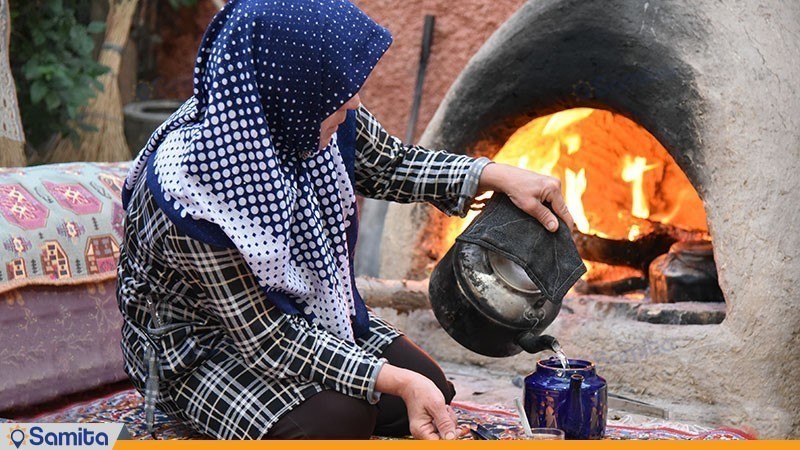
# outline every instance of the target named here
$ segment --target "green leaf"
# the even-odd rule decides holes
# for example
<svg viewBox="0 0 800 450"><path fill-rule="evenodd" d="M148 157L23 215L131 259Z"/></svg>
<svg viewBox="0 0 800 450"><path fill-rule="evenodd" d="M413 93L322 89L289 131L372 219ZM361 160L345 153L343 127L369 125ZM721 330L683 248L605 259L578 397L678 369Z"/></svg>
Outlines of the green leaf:
<svg viewBox="0 0 800 450"><path fill-rule="evenodd" d="M87 27L88 34L89 33L94 34L103 32L106 28L106 26L105 22L99 21L94 21L90 23L89 23Z"/></svg>
<svg viewBox="0 0 800 450"><path fill-rule="evenodd" d="M179 9L177 8L184 7L193 6L197 4L197 0L169 0L168 2L170 6L174 9Z"/></svg>
<svg viewBox="0 0 800 450"><path fill-rule="evenodd" d="M48 109L52 111L59 107L62 103L58 93L54 91L47 92L45 99L45 103Z"/></svg>
<svg viewBox="0 0 800 450"><path fill-rule="evenodd" d="M63 5L63 1L61 0L51 0L47 3L49 3L50 8L55 15L62 15L64 12Z"/></svg>
<svg viewBox="0 0 800 450"><path fill-rule="evenodd" d="M44 45L47 40L47 37L45 33L44 33L40 30L32 30L31 35L31 39L34 45L39 46L40 46Z"/></svg>
<svg viewBox="0 0 800 450"><path fill-rule="evenodd" d="M63 135L69 138L72 143L75 147L79 147L80 145L80 135L71 127L64 130Z"/></svg>
<svg viewBox="0 0 800 450"><path fill-rule="evenodd" d="M98 128L95 126L87 122L80 121L76 124L81 130L89 132L97 132Z"/></svg>
<svg viewBox="0 0 800 450"><path fill-rule="evenodd" d="M56 72L53 77L53 83L58 89L63 91L72 89L75 85L75 80L67 74L63 72Z"/></svg>
<svg viewBox="0 0 800 450"><path fill-rule="evenodd" d="M93 78L91 81L92 87L99 92L104 92L104 85L98 80Z"/></svg>
<svg viewBox="0 0 800 450"><path fill-rule="evenodd" d="M48 94L48 89L45 83L37 81L30 85L30 98L33 103L38 103Z"/></svg>
<svg viewBox="0 0 800 450"><path fill-rule="evenodd" d="M66 110L69 119L74 120L77 116L78 111L76 107L72 105L69 105Z"/></svg>
<svg viewBox="0 0 800 450"><path fill-rule="evenodd" d="M76 96L76 100L71 103L82 106L89 102L87 101L95 96L95 92L90 87L86 86L77 86L74 90L74 95Z"/></svg>
<svg viewBox="0 0 800 450"><path fill-rule="evenodd" d="M23 66L22 72L24 76L27 80L31 80L44 77L48 75L52 74L52 66L39 64L38 65L37 61L31 61Z"/></svg>

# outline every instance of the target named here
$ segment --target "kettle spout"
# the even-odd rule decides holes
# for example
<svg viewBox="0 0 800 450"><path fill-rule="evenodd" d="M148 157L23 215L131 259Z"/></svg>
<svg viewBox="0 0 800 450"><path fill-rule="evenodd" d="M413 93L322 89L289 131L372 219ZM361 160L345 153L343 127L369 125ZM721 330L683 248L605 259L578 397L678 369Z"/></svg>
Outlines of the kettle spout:
<svg viewBox="0 0 800 450"><path fill-rule="evenodd" d="M546 350L557 352L561 347L558 341L554 337L547 335L537 335L529 331L527 331L520 334L517 338L517 344L528 353L537 353Z"/></svg>

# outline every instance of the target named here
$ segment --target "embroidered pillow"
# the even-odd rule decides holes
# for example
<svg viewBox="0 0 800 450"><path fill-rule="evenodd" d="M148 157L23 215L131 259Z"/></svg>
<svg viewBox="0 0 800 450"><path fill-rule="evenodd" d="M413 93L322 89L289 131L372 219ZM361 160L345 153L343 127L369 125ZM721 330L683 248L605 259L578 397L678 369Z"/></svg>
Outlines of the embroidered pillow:
<svg viewBox="0 0 800 450"><path fill-rule="evenodd" d="M17 168L0 168L0 277L0 293L22 286L33 284L59 285L102 281L116 277L116 266L122 240L124 211L121 204L120 194L130 162L116 163L69 163Z"/></svg>

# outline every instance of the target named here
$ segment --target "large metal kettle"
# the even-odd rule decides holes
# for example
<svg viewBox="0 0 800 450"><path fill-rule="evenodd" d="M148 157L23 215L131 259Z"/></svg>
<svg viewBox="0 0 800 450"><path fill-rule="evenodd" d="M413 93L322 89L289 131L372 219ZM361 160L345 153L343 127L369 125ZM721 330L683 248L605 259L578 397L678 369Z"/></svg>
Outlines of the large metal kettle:
<svg viewBox="0 0 800 450"><path fill-rule="evenodd" d="M557 340L551 336L541 334L553 321L559 313L564 293L585 271L566 224L561 222L557 233L549 233L537 221L519 209L504 195L496 194L487 203L483 211L456 241L435 268L430 278L429 295L433 311L442 327L461 345L479 354L495 357L511 356L524 350L531 353L559 348ZM540 262L533 253L542 251ZM523 242L534 242L526 247ZM538 278L538 283L531 278Z"/></svg>

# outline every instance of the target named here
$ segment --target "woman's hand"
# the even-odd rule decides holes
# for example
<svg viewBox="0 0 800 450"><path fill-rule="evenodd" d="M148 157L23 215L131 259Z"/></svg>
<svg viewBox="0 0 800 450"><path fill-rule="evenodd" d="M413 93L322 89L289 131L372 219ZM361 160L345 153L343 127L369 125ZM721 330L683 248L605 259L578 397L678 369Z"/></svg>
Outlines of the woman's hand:
<svg viewBox="0 0 800 450"><path fill-rule="evenodd" d="M573 226L573 220L568 210L561 192L561 183L558 179L509 165L493 163L484 168L479 181L479 189L484 191L488 190L504 192L510 198L515 205L535 218L551 232L557 231L558 223L553 211L567 224L571 230ZM549 203L553 212L543 204Z"/></svg>
<svg viewBox="0 0 800 450"><path fill-rule="evenodd" d="M461 434L457 427L457 419L451 408L445 404L443 395L431 380L418 373L393 366L387 363L382 368L378 376L376 384L376 390L383 393L398 396L405 402L409 419L410 430L414 438L431 440L444 439L454 439Z"/></svg>

